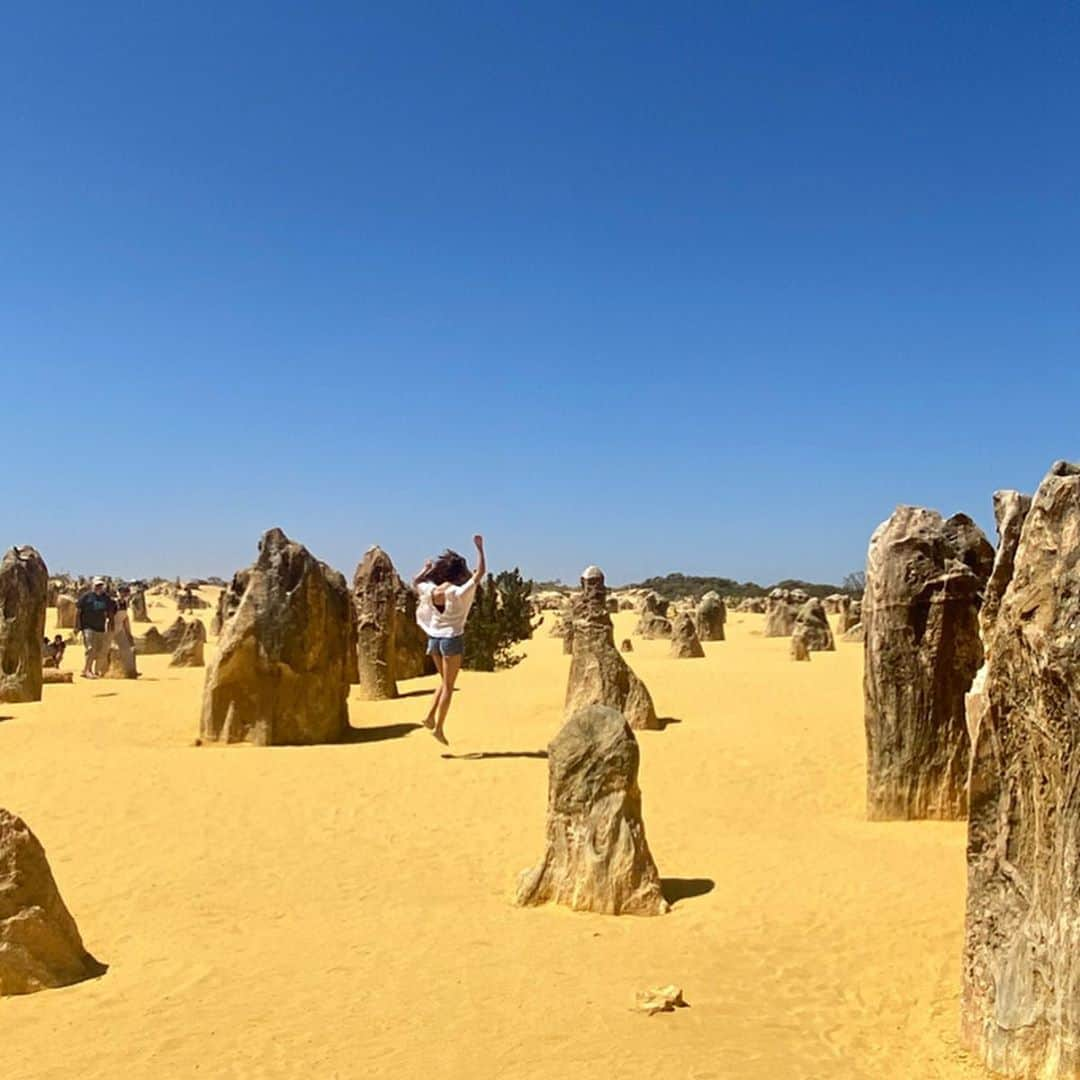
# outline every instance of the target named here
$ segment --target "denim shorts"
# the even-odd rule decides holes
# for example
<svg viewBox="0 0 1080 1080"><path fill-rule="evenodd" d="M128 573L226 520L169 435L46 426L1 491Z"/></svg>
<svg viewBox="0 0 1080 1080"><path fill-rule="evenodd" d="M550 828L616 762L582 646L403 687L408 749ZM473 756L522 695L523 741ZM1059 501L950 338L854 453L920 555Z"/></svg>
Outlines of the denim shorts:
<svg viewBox="0 0 1080 1080"><path fill-rule="evenodd" d="M446 638L428 637L427 654L432 655L440 654L445 657L462 655L464 650L464 635Z"/></svg>

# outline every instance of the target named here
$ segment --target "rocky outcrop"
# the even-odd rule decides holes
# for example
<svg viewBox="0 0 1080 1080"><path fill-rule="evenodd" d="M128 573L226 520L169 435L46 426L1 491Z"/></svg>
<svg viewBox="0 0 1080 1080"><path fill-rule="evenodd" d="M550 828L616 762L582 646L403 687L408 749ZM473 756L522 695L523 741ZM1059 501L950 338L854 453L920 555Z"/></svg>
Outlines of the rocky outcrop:
<svg viewBox="0 0 1080 1080"><path fill-rule="evenodd" d="M753 613L762 614L767 612L767 598L763 597L746 597L739 601L735 609L739 613Z"/></svg>
<svg viewBox="0 0 1080 1080"><path fill-rule="evenodd" d="M993 1071L1010 1077L1073 1078L1080 1075L1080 1011L1077 1007L1077 987L1080 982L1080 877L1077 873L1077 840L1080 830L1077 778L1080 773L1080 613L1080 466L1057 462L1040 485L1020 530L1014 568L990 625L985 682L986 711L976 733L972 753L967 859L968 883L963 971L962 1030L969 1048Z"/></svg>
<svg viewBox="0 0 1080 1080"><path fill-rule="evenodd" d="M667 617L669 609L669 602L656 593L650 591L642 596L640 604L640 618L632 632L647 639L666 639L671 637L672 627L671 623Z"/></svg>
<svg viewBox="0 0 1080 1080"><path fill-rule="evenodd" d="M395 606L394 669L397 680L407 680L435 673L436 669L433 659L427 654L427 636L416 622L417 592L399 578L395 592Z"/></svg>
<svg viewBox="0 0 1080 1080"><path fill-rule="evenodd" d="M57 614L56 629L75 629L77 617L77 599L73 596L62 593L57 596L56 606Z"/></svg>
<svg viewBox="0 0 1080 1080"><path fill-rule="evenodd" d="M670 651L672 656L676 658L703 658L705 653L696 631L694 620L688 613L684 612L677 615L672 624L671 646Z"/></svg>
<svg viewBox="0 0 1080 1080"><path fill-rule="evenodd" d="M791 637L789 654L792 660L797 661L810 661L810 651L806 639L795 632Z"/></svg>
<svg viewBox="0 0 1080 1080"><path fill-rule="evenodd" d="M861 644L865 643L865 629L861 621L850 628L843 634L842 638L845 642L849 642Z"/></svg>
<svg viewBox="0 0 1080 1080"><path fill-rule="evenodd" d="M808 651L835 651L835 642L822 601L816 598L810 598L799 609L793 630L793 636L798 637L804 642Z"/></svg>
<svg viewBox="0 0 1080 1080"><path fill-rule="evenodd" d="M306 744L339 741L347 731L348 661L348 605L351 601L343 576L315 559L302 545L291 540L279 529L271 529L261 538L257 561L241 579L245 586L232 614L225 619L217 652L208 664L202 707L201 730L203 740L232 742L249 741L259 745Z"/></svg>
<svg viewBox="0 0 1080 1080"><path fill-rule="evenodd" d="M42 846L25 822L7 810L0 809L0 996L25 994L68 985L102 974L104 969L84 948L78 929L59 893Z"/></svg>
<svg viewBox="0 0 1080 1080"><path fill-rule="evenodd" d="M780 588L774 588L766 599L764 637L787 637L793 633L796 619L800 608L810 597L800 589L791 590Z"/></svg>
<svg viewBox="0 0 1080 1080"><path fill-rule="evenodd" d="M148 614L146 602L146 593L141 589L137 589L132 591L129 607L130 618L133 623L151 623L152 621Z"/></svg>
<svg viewBox="0 0 1080 1080"><path fill-rule="evenodd" d="M861 619L861 602L845 594L840 594L835 606L835 613L837 617L836 633L841 636L853 627L858 624Z"/></svg>
<svg viewBox="0 0 1080 1080"><path fill-rule="evenodd" d="M173 653L169 667L205 667L204 648L207 637L206 628L200 619L193 619L186 624L184 632Z"/></svg>
<svg viewBox="0 0 1080 1080"><path fill-rule="evenodd" d="M990 576L985 588L984 600L980 613L980 624L984 640L989 640L1004 594L1013 576L1015 560L1023 525L1032 503L1032 497L1013 490L1000 490L993 493L993 506L998 537L998 543Z"/></svg>
<svg viewBox="0 0 1080 1080"><path fill-rule="evenodd" d="M14 703L40 701L42 693L42 643L44 634L48 580L48 573L42 558L32 546L10 548L0 560L0 702Z"/></svg>
<svg viewBox="0 0 1080 1080"><path fill-rule="evenodd" d="M659 726L652 700L645 686L629 667L615 647L612 622L606 606L606 587L603 573L598 567L590 566L582 573L582 589L575 599L575 613L572 638L572 658L565 701L565 715L570 716L591 705L604 705L617 709L634 729L653 729Z"/></svg>
<svg viewBox="0 0 1080 1080"><path fill-rule="evenodd" d="M355 571L353 582L353 600L356 613L359 696L366 700L384 700L397 698L396 677L394 666L395 653L397 589L399 580L389 556L377 545L368 549Z"/></svg>
<svg viewBox="0 0 1080 1080"><path fill-rule="evenodd" d="M152 625L144 634L135 638L134 645L134 652L138 656L169 654L173 651L159 630ZM177 643L181 640L177 638Z"/></svg>
<svg viewBox="0 0 1080 1080"><path fill-rule="evenodd" d="M697 606L695 614L696 629L698 638L702 641L725 641L725 625L727 617L727 611L725 603L715 591L709 591L704 594Z"/></svg>
<svg viewBox="0 0 1080 1080"><path fill-rule="evenodd" d="M173 623L160 635L166 647L166 651L171 653L174 652L182 640L187 630L188 622L181 616L177 616ZM150 636L148 631L146 636Z"/></svg>
<svg viewBox="0 0 1080 1080"><path fill-rule="evenodd" d="M937 511L902 505L874 532L869 545L863 612L865 632L864 690L867 745L867 808L871 820L938 818L962 818L967 810L966 781L969 753L963 700L983 657L978 626L979 604L993 561L993 549L971 519L961 513L945 520Z"/></svg>
<svg viewBox="0 0 1080 1080"><path fill-rule="evenodd" d="M646 840L638 784L639 748L631 730L617 709L596 705L575 712L549 746L549 787L545 853L540 863L520 876L516 901L523 906L554 902L578 910L609 914L659 915L667 911L658 873Z"/></svg>

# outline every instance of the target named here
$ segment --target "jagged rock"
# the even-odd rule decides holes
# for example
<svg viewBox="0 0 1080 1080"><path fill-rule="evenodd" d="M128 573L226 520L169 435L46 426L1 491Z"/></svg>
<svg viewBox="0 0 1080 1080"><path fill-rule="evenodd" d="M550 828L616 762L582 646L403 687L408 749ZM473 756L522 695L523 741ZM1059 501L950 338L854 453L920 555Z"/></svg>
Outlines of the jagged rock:
<svg viewBox="0 0 1080 1080"><path fill-rule="evenodd" d="M834 593L825 597L822 602L826 612L829 615L835 615L840 613L845 604L850 605L850 595L839 593Z"/></svg>
<svg viewBox="0 0 1080 1080"><path fill-rule="evenodd" d="M1080 466L1057 461L1041 483L1020 530L1013 572L990 626L984 689L986 707L972 749L967 857L968 882L961 1016L965 1042L990 1070L1012 1077L1073 1078L1080 1074L1080 1013L1078 1009L1080 878L1076 873L1080 814L1076 783L1080 764L1080 618Z"/></svg>
<svg viewBox="0 0 1080 1080"><path fill-rule="evenodd" d="M359 697L368 700L383 700L397 698L396 675L394 668L396 612L398 576L388 555L376 545L368 549L355 572L353 582L353 598L356 614L359 679Z"/></svg>
<svg viewBox="0 0 1080 1080"><path fill-rule="evenodd" d="M822 600L810 598L800 608L796 618L793 635L801 638L805 643L808 651L835 651L835 643Z"/></svg>
<svg viewBox="0 0 1080 1080"><path fill-rule="evenodd" d="M173 651L159 630L152 625L144 634L135 638L134 647L135 654L138 656L167 654Z"/></svg>
<svg viewBox="0 0 1080 1080"><path fill-rule="evenodd" d="M652 700L647 689L615 648L612 623L606 608L606 589L603 572L594 565L583 571L581 592L576 596L572 641L572 657L565 702L565 715L570 716L591 705L605 705L618 709L634 729L653 729L659 726Z"/></svg>
<svg viewBox="0 0 1080 1080"><path fill-rule="evenodd" d="M631 639L625 639L621 642L620 649L623 653L628 653L633 651L633 645Z"/></svg>
<svg viewBox="0 0 1080 1080"><path fill-rule="evenodd" d="M672 1012L677 1008L688 1007L681 988L674 984L637 992L635 996L635 1005L636 1009L649 1015L665 1012Z"/></svg>
<svg viewBox="0 0 1080 1080"><path fill-rule="evenodd" d="M173 652L169 667L205 667L204 654L204 648L207 637L206 628L200 619L193 619L186 624L184 633Z"/></svg>
<svg viewBox="0 0 1080 1080"><path fill-rule="evenodd" d="M841 638L846 642L852 642L862 644L865 642L865 629L863 623L859 622L845 632Z"/></svg>
<svg viewBox="0 0 1080 1080"><path fill-rule="evenodd" d="M105 969L85 949L75 923L60 895L41 844L26 824L18 816L0 808L0 996L25 994L68 985L102 974ZM40 596L44 604L45 590L43 586Z"/></svg>
<svg viewBox="0 0 1080 1080"><path fill-rule="evenodd" d="M152 621L148 614L145 593L142 589L132 591L129 607L130 616L133 623L151 623Z"/></svg>
<svg viewBox="0 0 1080 1080"><path fill-rule="evenodd" d="M40 701L42 692L42 645L45 623L48 575L45 563L32 546L10 548L0 560L0 702L14 703Z"/></svg>
<svg viewBox="0 0 1080 1080"><path fill-rule="evenodd" d="M171 653L175 651L183 639L187 629L188 623L182 616L177 616L173 623L160 635L166 647L166 651ZM150 631L149 630L144 637L150 637Z"/></svg>
<svg viewBox="0 0 1080 1080"><path fill-rule="evenodd" d="M193 591L194 586L188 584L183 592L176 596L177 611L184 612L198 610L209 609L211 604Z"/></svg>
<svg viewBox="0 0 1080 1080"><path fill-rule="evenodd" d="M998 537L998 544L991 573L986 585L983 603L980 613L980 625L984 640L989 640L1001 601L1014 572L1015 558L1023 525L1032 503L1032 497L1013 490L1000 490L993 493L993 506Z"/></svg>
<svg viewBox="0 0 1080 1080"><path fill-rule="evenodd" d="M597 704L575 712L549 746L549 789L545 854L537 866L521 874L516 899L521 906L555 902L574 909L609 914L659 915L669 910L661 890L660 879L646 840L638 784L639 748L630 728L618 710Z"/></svg>
<svg viewBox="0 0 1080 1080"><path fill-rule="evenodd" d="M280 529L271 529L261 538L257 560L244 577L244 592L225 621L217 651L208 665L202 707L201 732L203 740L232 742L249 741L261 745L306 744L339 741L348 729L348 607L351 598L343 576L317 560L300 544L289 540Z"/></svg>
<svg viewBox="0 0 1080 1080"><path fill-rule="evenodd" d="M670 651L672 656L676 658L703 658L705 653L696 632L694 620L688 613L682 612L676 616L672 624L671 647Z"/></svg>
<svg viewBox="0 0 1080 1080"><path fill-rule="evenodd" d="M57 629L75 629L77 614L77 599L73 596L63 593L57 596L56 606L57 613L56 622Z"/></svg>
<svg viewBox="0 0 1080 1080"><path fill-rule="evenodd" d="M741 613L755 613L762 614L767 612L767 598L763 597L746 597L739 601L735 610Z"/></svg>
<svg viewBox="0 0 1080 1080"><path fill-rule="evenodd" d="M792 636L790 643L790 656L793 661L810 661L810 650L806 639L797 633Z"/></svg>
<svg viewBox="0 0 1080 1080"><path fill-rule="evenodd" d="M671 623L667 617L669 609L669 602L656 593L651 591L642 595L640 607L640 618L634 629L634 633L647 639L670 638L672 629Z"/></svg>
<svg viewBox="0 0 1080 1080"><path fill-rule="evenodd" d="M695 616L697 635L701 641L724 641L727 612L725 603L713 590L704 594L696 609Z"/></svg>
<svg viewBox="0 0 1080 1080"><path fill-rule="evenodd" d="M861 602L845 594L840 596L836 609L837 619L836 634L843 635L861 621Z"/></svg>
<svg viewBox="0 0 1080 1080"><path fill-rule="evenodd" d="M990 574L994 552L981 531L966 515L958 514L946 520L936 511L902 505L874 532L869 545L863 611L865 634L864 690L867 743L867 807L870 820L964 817L967 808L966 781L969 753L963 699L983 658L977 620L982 590Z"/></svg>
<svg viewBox="0 0 1080 1080"><path fill-rule="evenodd" d="M798 610L808 597L800 590L791 590L774 588L766 599L764 637L787 637L793 633Z"/></svg>

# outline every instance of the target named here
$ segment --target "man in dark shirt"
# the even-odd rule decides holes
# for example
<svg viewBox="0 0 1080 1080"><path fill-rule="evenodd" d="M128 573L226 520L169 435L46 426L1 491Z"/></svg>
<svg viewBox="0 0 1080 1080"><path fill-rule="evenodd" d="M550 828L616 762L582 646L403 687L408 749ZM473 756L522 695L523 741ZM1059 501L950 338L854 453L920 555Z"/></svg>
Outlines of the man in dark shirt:
<svg viewBox="0 0 1080 1080"><path fill-rule="evenodd" d="M107 663L108 637L108 627L116 608L114 601L107 595L104 578L94 578L92 590L83 594L77 602L76 629L82 632L85 651L85 662L82 674L84 678L97 678L103 674Z"/></svg>

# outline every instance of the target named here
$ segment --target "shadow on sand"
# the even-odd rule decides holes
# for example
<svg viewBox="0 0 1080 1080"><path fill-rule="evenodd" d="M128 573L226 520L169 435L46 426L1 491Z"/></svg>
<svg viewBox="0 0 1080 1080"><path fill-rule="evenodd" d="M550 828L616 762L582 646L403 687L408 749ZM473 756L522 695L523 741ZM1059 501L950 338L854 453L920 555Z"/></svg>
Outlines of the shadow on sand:
<svg viewBox="0 0 1080 1080"><path fill-rule="evenodd" d="M534 750L532 751L482 751L460 754L444 753L440 755L443 759L454 760L480 760L516 758L537 759L548 759L548 752L544 750Z"/></svg>
<svg viewBox="0 0 1080 1080"><path fill-rule="evenodd" d="M341 742L347 744L377 742L404 737L423 726L417 723L397 723L379 726L358 728L350 727Z"/></svg>
<svg viewBox="0 0 1080 1080"><path fill-rule="evenodd" d="M714 880L706 878L661 878L661 890L665 900L673 906L682 900L707 894L715 888Z"/></svg>
<svg viewBox="0 0 1080 1080"><path fill-rule="evenodd" d="M681 724L682 720L675 717L658 717L657 721L660 726L657 730L663 731L669 726Z"/></svg>

